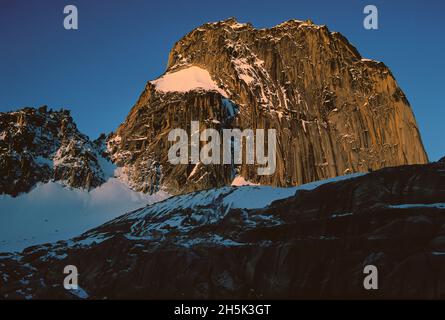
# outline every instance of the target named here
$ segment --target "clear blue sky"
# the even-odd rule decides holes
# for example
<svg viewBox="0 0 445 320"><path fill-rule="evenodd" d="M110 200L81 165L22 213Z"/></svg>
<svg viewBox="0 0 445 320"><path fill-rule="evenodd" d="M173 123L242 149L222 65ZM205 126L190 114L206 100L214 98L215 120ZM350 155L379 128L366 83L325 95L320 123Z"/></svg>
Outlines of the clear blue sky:
<svg viewBox="0 0 445 320"><path fill-rule="evenodd" d="M270 27L289 19L311 19L318 24L325 24L333 31L339 31L355 45L364 57L383 61L389 66L410 101L419 124L424 143L431 160L436 160L445 154L445 139L444 135L445 111L443 92L445 65L444 23L445 2L441 0L404 1L388 0L383 1L339 0L304 0L233 0L215 1L205 0L173 1L133 0L129 1L81 0L41 0L37 1L9 0L0 0L0 111L7 111L26 106L39 106L45 104L55 109L65 107L71 110L80 130L94 138L100 133L113 131L122 122L143 89L146 82L158 76L164 71L169 51L173 44L189 31L205 22L221 20L232 16L243 22L252 22L256 28ZM375 4L379 10L379 31L367 31L362 27L363 9L366 4ZM63 7L68 4L75 4L79 11L79 31L68 31L63 28Z"/></svg>

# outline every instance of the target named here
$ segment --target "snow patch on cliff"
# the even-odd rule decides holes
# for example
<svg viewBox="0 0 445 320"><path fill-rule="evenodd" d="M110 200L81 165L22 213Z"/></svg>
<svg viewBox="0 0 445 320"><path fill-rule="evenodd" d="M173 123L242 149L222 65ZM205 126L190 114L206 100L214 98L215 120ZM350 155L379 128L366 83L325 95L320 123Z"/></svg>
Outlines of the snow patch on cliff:
<svg viewBox="0 0 445 320"><path fill-rule="evenodd" d="M156 80L150 82L155 85L157 90L163 92L187 92L200 89L210 91L215 91L219 92L223 96L227 97L227 94L224 90L220 89L212 79L208 71L204 69L195 66L190 67L173 72L164 74L164 75Z"/></svg>
<svg viewBox="0 0 445 320"><path fill-rule="evenodd" d="M243 177L239 175L237 175L234 179L231 184L231 186L252 186L259 185L247 180Z"/></svg>

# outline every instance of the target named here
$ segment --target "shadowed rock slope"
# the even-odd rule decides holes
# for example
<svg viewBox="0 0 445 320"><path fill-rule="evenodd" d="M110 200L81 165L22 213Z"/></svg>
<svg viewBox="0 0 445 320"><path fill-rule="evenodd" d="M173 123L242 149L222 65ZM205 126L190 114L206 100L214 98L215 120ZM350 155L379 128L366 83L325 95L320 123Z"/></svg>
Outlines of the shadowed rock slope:
<svg viewBox="0 0 445 320"><path fill-rule="evenodd" d="M314 190L296 189L295 195L286 195L282 189L266 190L269 197L280 199L263 208L258 208L245 202L251 196L253 205L264 199L263 187L222 188L178 196L127 214L72 240L32 247L19 254L0 254L0 298L66 298L87 297L96 299L109 298L386 298L445 298L445 164L438 162L433 164L392 167L342 181L322 184ZM63 268L69 264L77 265L80 274L79 283L83 291L69 292L63 289ZM372 264L379 269L379 290L367 291L363 289L363 267Z"/></svg>

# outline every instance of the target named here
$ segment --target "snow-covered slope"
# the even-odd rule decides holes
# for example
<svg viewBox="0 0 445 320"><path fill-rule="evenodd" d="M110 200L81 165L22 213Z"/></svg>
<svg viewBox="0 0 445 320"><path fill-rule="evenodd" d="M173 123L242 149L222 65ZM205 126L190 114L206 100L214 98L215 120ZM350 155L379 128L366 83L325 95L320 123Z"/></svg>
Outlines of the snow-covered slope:
<svg viewBox="0 0 445 320"><path fill-rule="evenodd" d="M85 190L65 187L61 183L51 182L38 184L31 192L14 197L7 195L0 195L0 252L9 251L18 251L29 246L42 243L68 239L106 222L126 212L137 209L154 202L166 199L170 195L161 191L152 195L132 191L127 185L117 178L110 178L107 182L89 192Z"/></svg>
<svg viewBox="0 0 445 320"><path fill-rule="evenodd" d="M131 229L135 232L127 235L131 237L146 236L153 233L162 234L162 230L167 230L175 226L187 225L186 220L194 220L193 227L215 222L225 218L221 213L231 209L258 209L266 207L274 201L291 197L299 190L310 190L327 183L339 181L356 177L363 174L354 174L316 182L292 188L277 188L266 186L225 187L218 189L212 189L178 196L165 200L171 196L163 191L150 195L133 191L123 182L117 178L111 178L101 186L89 192L80 189L68 188L59 183L53 182L38 185L30 192L14 198L8 195L0 195L0 252L19 251L29 246L43 243L69 239L91 229L129 212L115 221L121 221L145 220L144 224L139 224ZM185 213L189 210L197 210L192 218ZM149 204L153 205L142 208Z"/></svg>
<svg viewBox="0 0 445 320"><path fill-rule="evenodd" d="M68 110L55 111L43 106L39 108L25 108L12 112L0 113L0 251L20 250L28 246L70 238L129 211L166 198L169 195L161 191L155 192L150 195L132 191L126 182L125 177L108 158L105 149L105 134L93 141L79 131Z"/></svg>
<svg viewBox="0 0 445 320"><path fill-rule="evenodd" d="M322 185L354 178L365 175L358 173L315 182L296 187L286 188L280 188L265 186L224 187L217 189L211 189L173 197L166 200L126 214L108 223L97 230L93 230L84 235L82 240L91 239L97 243L111 238L118 235L117 233L103 233L104 229L130 230L123 235L128 239L133 240L160 241L169 236L176 244L187 247L204 242L214 242L225 245L238 245L234 241L222 238L215 233L205 232L203 237L197 237L191 231L200 227L208 227L220 223L231 210L252 210L266 208L275 201L293 197L297 191L306 190L313 190ZM248 218L250 227L281 223L270 215L259 215ZM170 237L173 229L174 236Z"/></svg>

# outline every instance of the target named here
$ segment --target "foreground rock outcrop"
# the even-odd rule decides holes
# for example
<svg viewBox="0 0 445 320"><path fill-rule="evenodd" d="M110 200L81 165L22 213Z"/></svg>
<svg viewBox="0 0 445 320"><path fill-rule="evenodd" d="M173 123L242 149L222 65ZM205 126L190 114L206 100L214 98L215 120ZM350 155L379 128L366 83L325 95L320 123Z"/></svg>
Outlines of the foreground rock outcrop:
<svg viewBox="0 0 445 320"><path fill-rule="evenodd" d="M365 172L385 167L410 164L422 164L428 161L410 105L389 69L382 63L362 58L356 49L339 33L329 31L326 26L318 26L309 21L290 20L270 29L255 29L249 24L242 24L232 19L205 24L191 32L175 44L170 53L166 73L157 80L149 82L124 122L108 140L108 146L112 159L119 165L132 187L139 191L152 192L164 187L171 193L176 194L230 184L237 173L251 182L276 186L292 186L355 172ZM167 153L171 143L167 141L168 132L177 127L190 132L190 120L200 121L200 130L206 128L277 129L277 171L272 176L258 176L255 164L206 166L199 164L173 166L167 160Z"/></svg>
<svg viewBox="0 0 445 320"><path fill-rule="evenodd" d="M44 106L38 109L32 108L26 108L11 112L0 113L0 178L0 194L7 194L15 196L23 192L27 192L39 182L59 181L65 185L72 187L88 189L96 187L105 182L107 176L103 165L106 161L104 151L104 145L105 135L95 141L90 141L88 137L79 132L68 110L53 111Z"/></svg>
<svg viewBox="0 0 445 320"><path fill-rule="evenodd" d="M445 298L445 163L438 163L387 168L341 181L290 189L276 189L269 187L227 187L178 196L124 215L73 240L31 247L18 254L0 254L0 297L8 299L21 298L90 298L94 299L115 298L179 298L183 299L208 298L220 299L253 298ZM64 269L65 265L74 265L78 267L80 291L63 290ZM375 265L379 272L379 289L370 291L363 290L364 265Z"/></svg>

